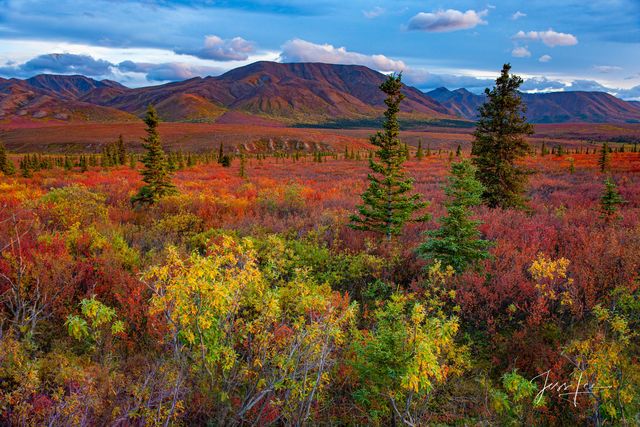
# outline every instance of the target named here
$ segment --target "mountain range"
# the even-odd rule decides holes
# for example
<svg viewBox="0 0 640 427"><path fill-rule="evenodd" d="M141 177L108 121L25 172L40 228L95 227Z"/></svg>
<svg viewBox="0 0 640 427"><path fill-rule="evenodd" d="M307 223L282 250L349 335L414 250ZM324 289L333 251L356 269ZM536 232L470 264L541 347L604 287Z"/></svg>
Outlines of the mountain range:
<svg viewBox="0 0 640 427"><path fill-rule="evenodd" d="M624 101L604 92L569 91L565 92L537 93L520 93L523 101L527 108L526 115L529 121L533 123L639 123L638 116L640 103ZM449 90L445 88L438 88L425 94L436 100L455 115L471 120L478 119L478 108L485 102L486 96L474 94L465 89Z"/></svg>
<svg viewBox="0 0 640 427"><path fill-rule="evenodd" d="M316 125L340 123L346 126L377 121L385 110L384 95L378 88L387 76L363 66L314 63L293 63L257 62L228 72L217 77L193 78L185 81L132 89L110 80L98 81L84 76L40 75L27 79L0 79L0 122L14 120L53 121L124 122L137 120L149 104L154 104L163 120L179 122L209 122L272 125ZM555 92L557 93L521 94L528 108L527 117L533 123L640 123L640 103L624 101L603 92ZM441 88L425 93L413 87L405 86L401 114L402 120L423 123L444 122L463 125L476 119L478 107L484 102L484 95L476 95L464 89L450 90Z"/></svg>

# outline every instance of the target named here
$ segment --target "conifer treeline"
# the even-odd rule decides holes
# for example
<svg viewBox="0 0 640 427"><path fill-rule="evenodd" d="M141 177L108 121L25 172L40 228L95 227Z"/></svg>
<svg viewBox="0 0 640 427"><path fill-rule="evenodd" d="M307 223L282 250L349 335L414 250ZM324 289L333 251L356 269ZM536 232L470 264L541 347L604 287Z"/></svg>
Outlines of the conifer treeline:
<svg viewBox="0 0 640 427"><path fill-rule="evenodd" d="M21 174L29 176L34 172L55 168L78 169L83 173L92 167L101 167L105 168L123 166L135 168L140 160L140 154L125 149L124 157L114 150L118 141L105 146L100 154L53 154L31 153L21 155L18 161L18 167ZM365 161L371 158L374 150L347 148L341 153L330 151L256 152L252 153L244 150L240 153L225 154L228 158L227 167L244 156L245 165L254 161L261 161L271 159L278 161L305 162L323 163L329 160ZM629 146L622 145L615 147L606 142L597 147L583 147L565 148L561 146L552 147L550 151L544 141L539 148L533 148L532 156L544 156L549 155L564 156L578 154L598 156L598 164L601 169L602 162L603 145L609 154L620 153L639 153L637 145ZM176 151L168 151L166 155L170 170L175 171L198 165L221 164L218 158L218 149L204 152ZM429 147L424 147L420 140L411 160L419 161L436 156L461 157L463 153L462 148L459 144L455 151L438 149L434 151ZM0 144L0 171L5 175L15 175L16 167L5 147Z"/></svg>

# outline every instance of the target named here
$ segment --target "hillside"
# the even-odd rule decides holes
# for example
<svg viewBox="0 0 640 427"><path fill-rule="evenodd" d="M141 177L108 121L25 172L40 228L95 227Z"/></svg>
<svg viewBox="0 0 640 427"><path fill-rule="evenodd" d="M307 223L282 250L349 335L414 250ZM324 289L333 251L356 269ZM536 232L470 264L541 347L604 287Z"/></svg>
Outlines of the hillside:
<svg viewBox="0 0 640 427"><path fill-rule="evenodd" d="M378 89L386 76L364 66L315 63L291 63L258 62L229 71L217 77L194 78L183 81L133 89L109 80L98 81L84 76L40 75L27 79L0 79L0 120L94 121L107 122L129 121L141 116L149 104L154 104L163 120L173 122L259 124L334 127L377 127L385 107L383 93ZM552 93L522 95L528 107L527 116L532 123L640 123L640 103L626 102L603 92L556 92ZM431 123L449 124L454 126L471 125L469 120L476 120L478 107L484 102L484 95L477 95L465 89L449 90L441 87L426 94L415 88L405 85L401 116L405 126L413 127Z"/></svg>
<svg viewBox="0 0 640 427"><path fill-rule="evenodd" d="M532 94L523 93L522 97L527 107L527 118L534 123L640 123L640 108L638 104L624 101L604 92L576 92L559 92ZM465 89L459 89L451 91L441 87L426 94L448 108L452 114L472 120L477 118L477 109L484 101L484 95L476 95Z"/></svg>
<svg viewBox="0 0 640 427"><path fill-rule="evenodd" d="M52 121L124 122L137 120L134 116L126 112L113 108L79 100L79 96L101 87L108 87L116 88L117 83L111 82L102 86L94 80L76 76L38 76L29 80L9 79L0 79L0 120L6 120L27 119L35 121Z"/></svg>
<svg viewBox="0 0 640 427"><path fill-rule="evenodd" d="M218 77L195 78L182 82L131 90L106 101L102 104L137 114L141 113L149 103L160 104L177 96L189 95L197 98L203 107L202 112L194 116L191 111L179 108L171 112L160 110L161 115L186 120L210 119L213 111L224 109L239 111L265 117L277 118L286 122L303 123L315 123L339 120L354 120L379 117L384 110L384 94L377 88L386 79L384 75L362 66L335 65L314 63L284 64L269 62L259 62L227 72ZM415 88L405 87L406 100L401 108L405 115L425 120L437 118L450 118L447 109Z"/></svg>
<svg viewBox="0 0 640 427"><path fill-rule="evenodd" d="M81 75L57 75L41 74L25 80L28 85L34 88L39 89L59 98L76 100L96 90L102 90L106 89L118 91L125 91L127 88L119 83L109 80L98 81Z"/></svg>

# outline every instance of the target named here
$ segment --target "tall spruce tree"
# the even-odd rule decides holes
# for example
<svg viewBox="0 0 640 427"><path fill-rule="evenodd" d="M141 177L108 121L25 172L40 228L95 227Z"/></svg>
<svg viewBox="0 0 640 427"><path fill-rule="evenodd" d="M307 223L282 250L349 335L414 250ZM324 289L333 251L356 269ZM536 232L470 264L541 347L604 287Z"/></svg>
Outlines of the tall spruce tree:
<svg viewBox="0 0 640 427"><path fill-rule="evenodd" d="M499 207L504 209L524 207L525 200L523 196L528 172L523 168L516 165L516 161L530 152L530 148L524 137L533 133L533 126L528 123L524 115L526 109L517 90L524 81L518 76L510 74L511 64L505 64L494 88L485 90L487 101L479 109L480 116L474 135L472 149L473 161L477 168L477 178L485 187L483 198L486 204L492 208Z"/></svg>
<svg viewBox="0 0 640 427"><path fill-rule="evenodd" d="M423 258L429 260L437 260L454 268L456 272L461 273L471 266L475 266L480 261L489 257L487 250L491 245L490 241L482 240L478 227L482 222L471 219L471 208L482 203L481 197L485 189L475 177L476 170L470 161L464 160L457 163L452 164L450 177L444 189L447 199L445 203L447 214L439 219L440 228L427 232L428 240L418 248L418 254Z"/></svg>
<svg viewBox="0 0 640 427"><path fill-rule="evenodd" d="M143 180L146 184L139 191L131 200L132 204L150 205L156 202L163 197L168 195L175 194L177 191L171 180L171 173L168 168L167 159L162 147L161 140L157 128L159 122L159 118L156 111L152 105L149 105L144 121L147 126L146 131L148 136L143 139L143 147L147 150L145 155L141 160L144 166L142 173Z"/></svg>
<svg viewBox="0 0 640 427"><path fill-rule="evenodd" d="M387 240L400 233L404 225L409 221L418 221L426 219L425 216L414 218L417 211L426 207L426 203L421 201L418 194L409 194L413 187L413 180L406 177L403 167L407 154L406 150L399 140L399 125L397 117L404 96L401 92L402 84L400 75L390 75L380 88L387 96L385 102L387 109L384 114L383 131L379 131L370 138L370 142L378 148L375 154L378 160L370 159L369 188L361 195L363 203L357 207L358 213L351 216L351 227L358 230L372 231L383 234Z"/></svg>

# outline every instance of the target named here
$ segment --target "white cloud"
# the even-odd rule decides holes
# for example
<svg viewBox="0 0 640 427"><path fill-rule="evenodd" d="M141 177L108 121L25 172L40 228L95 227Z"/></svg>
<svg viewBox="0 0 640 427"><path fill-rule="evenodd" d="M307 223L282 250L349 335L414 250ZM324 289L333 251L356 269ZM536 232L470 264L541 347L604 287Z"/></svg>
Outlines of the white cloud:
<svg viewBox="0 0 640 427"><path fill-rule="evenodd" d="M477 12L473 10L468 10L464 12L452 9L445 10L441 10L431 13L426 13L422 12L417 14L409 21L408 30L414 30L430 32L447 32L474 28L478 25L484 25L488 23L482 18L488 15L488 10L485 10Z"/></svg>
<svg viewBox="0 0 640 427"><path fill-rule="evenodd" d="M201 76L212 75L219 75L223 70L217 67L204 66L200 66L192 64L178 62L164 63L148 63L128 61L123 61L117 65L120 72L127 73L142 73L146 75L146 79L151 82L179 81Z"/></svg>
<svg viewBox="0 0 640 427"><path fill-rule="evenodd" d="M607 87L600 83L596 81L590 80L575 80L570 83L569 90L576 91L587 91L608 92L613 90Z"/></svg>
<svg viewBox="0 0 640 427"><path fill-rule="evenodd" d="M511 18L513 20L517 20L519 19L527 16L527 14L519 11L518 11L514 13Z"/></svg>
<svg viewBox="0 0 640 427"><path fill-rule="evenodd" d="M622 70L622 68L618 66L617 66L598 65L600 66L594 66L593 68L597 71L601 73L610 73L620 71Z"/></svg>
<svg viewBox="0 0 640 427"><path fill-rule="evenodd" d="M495 78L490 78L479 75L467 75L444 72L440 73L433 73L424 68L412 68L410 67L403 72L403 81L407 84L418 87L424 91L441 87L445 87L449 89L455 89L463 87L473 92L478 92L484 90L484 88L489 87L495 83Z"/></svg>
<svg viewBox="0 0 640 427"><path fill-rule="evenodd" d="M517 47L512 50L512 56L515 57L520 58L531 57L531 52L526 48L528 47Z"/></svg>
<svg viewBox="0 0 640 427"><path fill-rule="evenodd" d="M367 11L367 10L363 11L363 15L367 18L369 19L373 19L380 16L386 12L386 10L385 9L378 6L372 9Z"/></svg>
<svg viewBox="0 0 640 427"><path fill-rule="evenodd" d="M550 47L561 46L570 46L578 44L578 40L576 36L566 33L557 32L552 29L545 31L528 31L530 32L519 31L513 38L517 40L524 40L541 41L546 45Z"/></svg>
<svg viewBox="0 0 640 427"><path fill-rule="evenodd" d="M538 60L543 63L549 62L553 59L552 58L550 55L546 54L544 55L542 55Z"/></svg>
<svg viewBox="0 0 640 427"><path fill-rule="evenodd" d="M640 85L636 86L629 89L621 89L616 95L626 100L631 100L640 101Z"/></svg>
<svg viewBox="0 0 640 427"><path fill-rule="evenodd" d="M389 71L403 71L406 67L404 62L391 59L383 55L367 55L355 52L347 51L345 47L335 47L329 44L317 44L299 39L295 39L286 42L282 47L282 51L280 59L284 62L319 62L335 64L363 65L376 70L388 72Z"/></svg>
<svg viewBox="0 0 640 427"><path fill-rule="evenodd" d="M201 49L175 49L177 54L194 56L203 59L207 59L219 61L240 61L248 59L249 55L255 51L255 46L250 42L240 37L236 37L231 39L223 39L214 35L205 36L204 45Z"/></svg>

